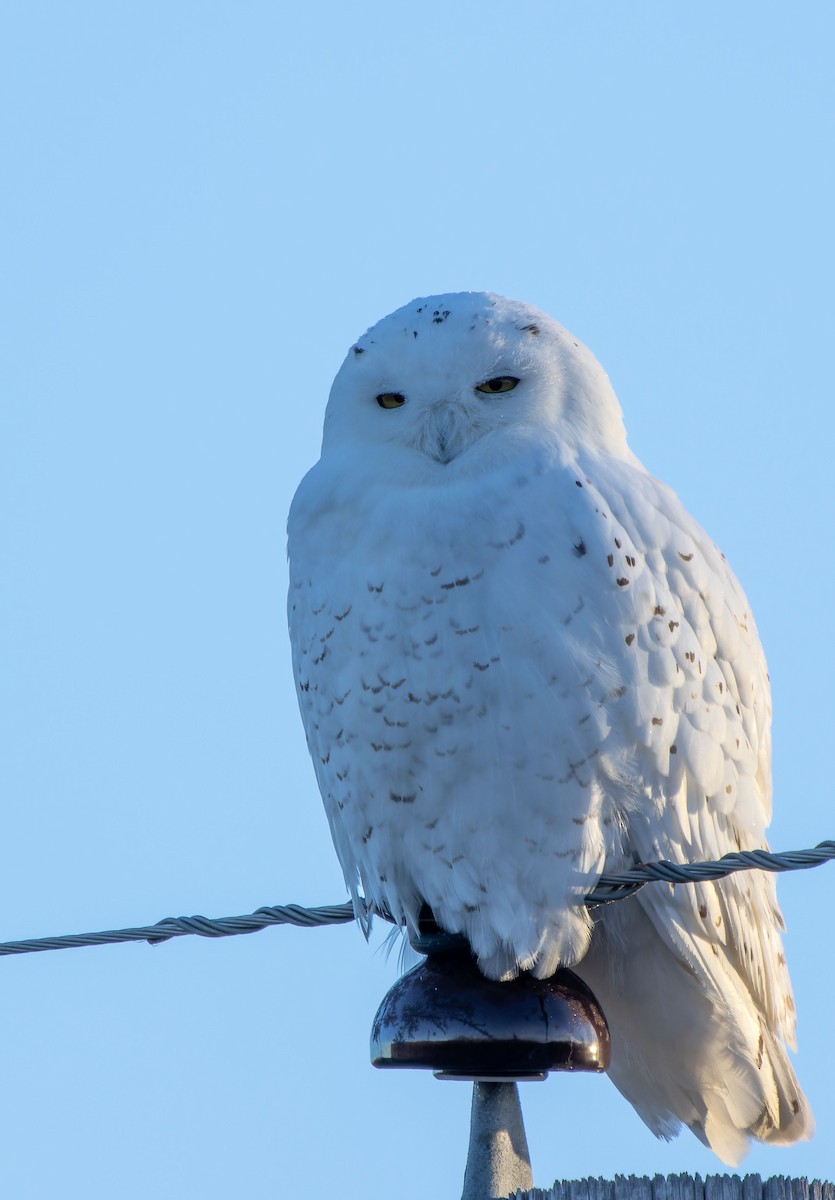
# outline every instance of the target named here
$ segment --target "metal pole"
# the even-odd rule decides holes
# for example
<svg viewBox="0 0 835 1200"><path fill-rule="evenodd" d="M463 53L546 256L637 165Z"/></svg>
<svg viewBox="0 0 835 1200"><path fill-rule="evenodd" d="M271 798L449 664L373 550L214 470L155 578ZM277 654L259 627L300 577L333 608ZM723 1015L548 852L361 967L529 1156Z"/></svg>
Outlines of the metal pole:
<svg viewBox="0 0 835 1200"><path fill-rule="evenodd" d="M533 1187L529 1153L517 1086L515 1082L500 1083L474 1081L469 1145L462 1200L505 1200L519 1189L528 1190Z"/></svg>

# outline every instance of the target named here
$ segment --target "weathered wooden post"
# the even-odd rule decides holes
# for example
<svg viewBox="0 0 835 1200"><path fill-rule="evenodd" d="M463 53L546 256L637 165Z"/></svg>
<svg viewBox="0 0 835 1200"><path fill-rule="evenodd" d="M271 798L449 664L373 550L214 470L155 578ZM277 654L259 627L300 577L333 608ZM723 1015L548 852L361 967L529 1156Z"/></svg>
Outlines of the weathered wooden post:
<svg viewBox="0 0 835 1200"><path fill-rule="evenodd" d="M544 1079L550 1070L604 1071L609 1062L609 1035L605 1019L589 989L569 971L559 971L551 979L539 980L528 974L507 982L490 981L481 975L465 940L441 933L427 919L413 945L428 958L397 981L385 997L373 1021L370 1056L375 1067L432 1069L438 1079L473 1081L473 1095L469 1149L462 1200L501 1200L533 1185L517 1082Z"/></svg>
<svg viewBox="0 0 835 1200"><path fill-rule="evenodd" d="M520 1192L513 1200L835 1200L835 1186L832 1182L775 1176L763 1181L759 1175L733 1176L727 1175L689 1176L684 1174L652 1177L616 1176L614 1180L598 1178L557 1182L547 1191L536 1189L529 1195Z"/></svg>

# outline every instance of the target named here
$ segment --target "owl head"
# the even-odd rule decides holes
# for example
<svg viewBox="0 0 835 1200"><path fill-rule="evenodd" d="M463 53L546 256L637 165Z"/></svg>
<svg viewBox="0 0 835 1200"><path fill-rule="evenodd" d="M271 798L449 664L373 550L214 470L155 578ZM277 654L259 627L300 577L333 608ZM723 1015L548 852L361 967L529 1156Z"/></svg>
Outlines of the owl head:
<svg viewBox="0 0 835 1200"><path fill-rule="evenodd" d="M333 384L325 420L322 455L361 448L368 456L398 448L406 452L410 474L418 463L422 472L475 473L517 444L550 437L570 456L584 448L623 457L629 456L619 404L606 375L589 350L549 316L525 304L490 293L463 292L416 299L372 326L351 348Z"/></svg>

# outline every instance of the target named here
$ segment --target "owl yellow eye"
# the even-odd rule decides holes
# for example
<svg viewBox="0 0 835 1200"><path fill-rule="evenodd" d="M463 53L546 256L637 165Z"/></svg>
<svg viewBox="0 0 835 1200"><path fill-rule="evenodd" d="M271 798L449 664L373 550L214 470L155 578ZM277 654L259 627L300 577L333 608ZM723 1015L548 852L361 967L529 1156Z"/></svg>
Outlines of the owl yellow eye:
<svg viewBox="0 0 835 1200"><path fill-rule="evenodd" d="M405 402L405 395L395 392L385 392L380 394L376 398L377 404L384 409L393 409L401 407Z"/></svg>
<svg viewBox="0 0 835 1200"><path fill-rule="evenodd" d="M515 388L520 381L518 378L510 376L499 376L476 386L476 391L487 394L496 394L509 392Z"/></svg>

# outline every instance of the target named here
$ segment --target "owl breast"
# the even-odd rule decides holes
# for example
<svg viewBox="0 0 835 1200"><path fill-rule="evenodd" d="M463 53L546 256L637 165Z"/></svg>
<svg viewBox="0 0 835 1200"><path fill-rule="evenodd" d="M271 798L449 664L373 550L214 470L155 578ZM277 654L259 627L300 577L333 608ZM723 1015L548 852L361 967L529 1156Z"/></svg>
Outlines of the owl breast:
<svg viewBox="0 0 835 1200"><path fill-rule="evenodd" d="M337 505L316 537L300 536L305 552L294 554L294 535L301 522L291 517L290 622L299 699L311 753L347 883L399 920L413 923L426 902L446 929L464 932L485 961L510 946L520 963L541 961L545 944L565 962L582 952L588 921L578 900L619 840L615 798L605 782L623 770L618 751L611 743L610 704L630 685L614 643L622 636L599 618L599 596L618 589L602 551L595 554L598 535L573 475L552 472L499 478L463 507L444 491L435 506L404 502L373 512L373 505Z"/></svg>

